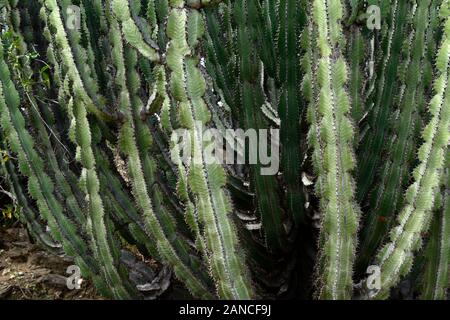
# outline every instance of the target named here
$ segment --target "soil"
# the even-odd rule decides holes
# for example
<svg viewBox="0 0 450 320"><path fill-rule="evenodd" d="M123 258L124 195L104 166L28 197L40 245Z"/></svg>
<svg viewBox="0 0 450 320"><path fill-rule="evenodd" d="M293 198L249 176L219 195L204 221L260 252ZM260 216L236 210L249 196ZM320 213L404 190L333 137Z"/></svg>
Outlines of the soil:
<svg viewBox="0 0 450 320"><path fill-rule="evenodd" d="M87 281L83 281L79 290L69 290L67 286L67 277L71 275L66 273L67 267L74 263L68 257L55 255L45 251L35 244L31 243L26 230L20 227L3 230L0 227L0 300L90 300L94 300L104 299L98 295L92 284Z"/></svg>

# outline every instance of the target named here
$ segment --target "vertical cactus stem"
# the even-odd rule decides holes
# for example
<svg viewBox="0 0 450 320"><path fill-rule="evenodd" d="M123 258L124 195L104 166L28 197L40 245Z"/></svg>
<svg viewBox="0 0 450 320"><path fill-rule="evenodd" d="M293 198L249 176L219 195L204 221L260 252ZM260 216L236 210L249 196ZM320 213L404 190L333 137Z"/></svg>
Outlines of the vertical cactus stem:
<svg viewBox="0 0 450 320"><path fill-rule="evenodd" d="M447 150L445 170L443 177L443 193L441 202L435 212L430 233L430 238L425 253L426 262L423 279L423 289L421 299L445 300L447 296L446 290L449 288L450 242L450 171L450 155Z"/></svg>
<svg viewBox="0 0 450 320"><path fill-rule="evenodd" d="M75 87L79 88L79 92L90 113L94 114L97 118L107 121L111 120L111 117L96 107L96 106L92 99L87 92L81 76L76 64L64 25L59 6L56 0L43 0L48 10L48 22L56 29L55 40L59 47L64 48L64 49L60 51L62 58L62 62L68 70L68 74Z"/></svg>
<svg viewBox="0 0 450 320"><path fill-rule="evenodd" d="M226 10L228 22L222 25L227 28L229 35L227 39L229 52L222 52L222 40L217 40L217 34L211 34L221 31L214 28L208 30L213 37L215 53L219 62L218 72L224 74L225 86L221 83L226 100L229 93L233 96L228 102L232 109L233 115L238 120L238 124L244 129L259 130L270 130L270 126L268 113L262 110L262 106L267 105L264 89L264 72L268 70L260 60L266 55L251 47L258 42L255 38L259 31L255 26L258 22L259 10L256 5L257 1L237 0L233 4L229 3ZM291 249L288 244L287 229L283 223L292 217L287 217L283 202L278 191L279 181L275 174L264 175L260 169L264 169L259 158L255 164L250 164L249 177L251 191L259 195L255 199L256 214L261 220L265 244L269 252L283 252ZM292 187L296 181L296 177L291 176L284 179L289 181ZM284 138L290 136L283 130L290 126L281 124ZM290 141L288 149L293 150L299 146ZM279 63L274 63L271 73L275 74L275 70L279 67ZM276 97L273 101L274 105L278 104L280 98ZM233 65L233 71L229 71L229 63ZM293 212L294 214L301 213L301 208ZM290 110L295 114L297 105ZM230 55L226 59L222 60L223 55ZM281 51L285 49L280 40ZM296 94L295 90L291 88L291 94ZM295 216L301 221L301 214ZM282 197L290 198L289 193ZM291 124L294 131L297 126ZM285 170L284 175L288 174L289 170ZM291 162L292 166L296 166L295 162ZM300 189L297 184L294 189ZM213 23L207 23L213 27ZM287 82L287 78L283 79ZM292 171L296 171L295 167Z"/></svg>
<svg viewBox="0 0 450 320"><path fill-rule="evenodd" d="M157 40L158 30L158 24L156 10L155 0L150 0L148 1L147 12L147 18L151 27L152 35L153 40Z"/></svg>
<svg viewBox="0 0 450 320"><path fill-rule="evenodd" d="M96 108L83 83L82 76L77 68L74 55L73 55L67 34L64 28L63 19L61 15L59 6L56 0L46 0L45 3L49 12L49 22L56 30L55 39L57 44L63 48L62 53L62 61L67 69L68 77L73 84L73 93L75 98L70 100L68 112L71 117L72 125L72 137L77 145L78 160L82 163L83 168L79 184L83 187L87 197L89 215L86 224L86 228L91 239L91 245L94 255L100 263L101 274L108 288L114 297L119 298L126 299L131 297L127 289L127 280L120 276L117 268L118 262L115 258L109 237L111 236L110 231L106 226L107 219L100 194L100 185L96 170L96 165L93 150L91 131L91 127L89 122L87 113L88 109L93 113L101 118L105 118L103 112ZM65 1L64 6L69 5Z"/></svg>
<svg viewBox="0 0 450 320"><path fill-rule="evenodd" d="M144 41L144 39L139 29L133 19L131 15L129 4L129 0L112 0L111 3L113 12L121 24L124 36L128 43L138 50L138 52L151 61L159 61L160 57L157 51Z"/></svg>
<svg viewBox="0 0 450 320"><path fill-rule="evenodd" d="M352 35L350 47L349 58L351 62L351 78L349 88L352 104L352 116L355 123L359 122L363 116L365 111L364 108L364 103L362 94L363 90L364 82L364 75L362 69L362 64L364 60L365 50L365 46L364 39L362 33L360 29L355 29Z"/></svg>
<svg viewBox="0 0 450 320"><path fill-rule="evenodd" d="M81 99L77 97L76 91L73 106L73 116L75 121L76 141L78 146L79 158L83 168L80 183L84 186L87 197L89 217L87 222L90 228L90 233L93 252L96 257L101 263L102 274L116 298L123 299L127 299L131 297L123 285L125 279L121 279L117 269L118 261L115 261L109 241L109 231L106 226L106 216L102 200L100 196L100 184L96 169L96 164L92 144L91 130L87 115L86 109Z"/></svg>
<svg viewBox="0 0 450 320"><path fill-rule="evenodd" d="M398 102L400 109L400 114L394 125L396 135L387 152L392 150L392 155L386 159L382 169L383 173L378 184L370 197L371 201L371 208L362 232L360 264L364 269L385 236L394 215L398 208L402 193L405 171L410 167L412 151L415 143L413 126L418 117L416 96L422 82L422 74L420 67L424 55L425 32L428 25L428 9L430 1L420 1L413 18L411 37L407 50L407 56L411 51L411 58L406 60L404 76L405 80L403 99Z"/></svg>
<svg viewBox="0 0 450 320"><path fill-rule="evenodd" d="M391 231L388 243L379 251L376 261L381 270L382 287L372 298L379 299L386 298L389 293L389 289L398 283L405 269L403 268L407 262L406 258L417 249L412 245L420 240L421 233L425 231L427 226L427 215L429 215L433 205L433 200L439 184L439 177L443 167L444 157L449 138L450 96L450 87L448 83L450 50L450 21L448 8L445 8L446 2L442 7L444 23L443 38L437 55L436 62L437 73L434 84L434 96L429 103L428 110L431 117L422 133L423 143L418 151L419 164L413 172L414 181L409 187L406 193L404 206L398 217L396 226Z"/></svg>
<svg viewBox="0 0 450 320"><path fill-rule="evenodd" d="M113 19L111 23L111 40L113 44L113 57L115 65L118 71L116 79L116 82L121 91L119 108L124 116L124 121L119 132L121 148L128 158L128 172L131 178L133 193L139 208L143 213L146 230L156 242L159 251L162 257L173 266L176 276L183 281L194 296L204 298L210 298L214 297L208 291L208 287L199 279L196 276L190 268L181 258L178 253L173 247L165 233L163 228L154 211L147 184L144 175L143 166L136 140L135 124L133 114L131 107L131 99L127 84L127 75L124 57L125 53L124 50L122 37L120 32L118 22Z"/></svg>
<svg viewBox="0 0 450 320"><path fill-rule="evenodd" d="M76 225L65 216L61 205L54 196L54 186L53 182L43 169L43 161L39 156L35 149L34 141L25 126L25 120L20 110L18 93L9 77L10 73L8 68L3 58L4 56L3 45L0 41L0 123L2 130L8 134L7 138L11 150L17 154L19 159L19 166L22 174L28 178L28 188L30 195L36 202L42 217L46 220L55 239L62 242L64 250L68 255L73 256L78 263L80 267L91 275L96 273L98 269L93 259L89 256L89 252L84 242L78 233Z"/></svg>
<svg viewBox="0 0 450 320"><path fill-rule="evenodd" d="M319 281L318 296L325 299L350 299L353 287L352 276L352 268L355 255L356 239L356 234L358 226L358 209L354 201L353 180L351 174L355 164L352 146L353 127L349 118L350 102L345 89L347 81L347 68L340 49L342 38L341 21L343 14L342 3L338 0L315 0L313 4L313 20L317 33L317 42L319 62L316 77L316 82L318 86L317 109L318 123L320 127L320 143L323 147L323 176L319 178L323 183L323 191L321 195L321 206L323 213L321 236L321 270L322 276ZM319 173L322 168L317 168Z"/></svg>
<svg viewBox="0 0 450 320"><path fill-rule="evenodd" d="M87 11L83 3L80 3L81 11L81 26L82 30L85 35L86 39L86 48L85 50L86 54L86 58L84 59L88 65L91 71L90 75L91 75L89 83L93 88L92 88L98 95L99 87L99 79L97 75L94 71L96 70L96 64L100 63L100 61L96 61L96 58L91 44L92 40L91 37L95 34L91 34L88 28L87 19Z"/></svg>
<svg viewBox="0 0 450 320"><path fill-rule="evenodd" d="M370 133L364 136L358 150L359 159L357 180L358 184L357 193L357 199L360 204L364 200L371 189L377 174L377 168L381 162L382 152L388 130L388 117L390 113L395 95L395 90L400 90L396 82L404 36L408 19L413 13L411 9L411 1L401 1L395 0L390 11L392 15L389 26L386 22L387 33L382 41L384 50L382 55L383 59L380 64L373 93L373 106L369 112L368 117L368 121L370 128ZM370 105L371 99L366 103Z"/></svg>
<svg viewBox="0 0 450 320"><path fill-rule="evenodd" d="M53 173L57 189L60 190L63 196L62 202L67 206L75 221L82 225L84 224L85 218L81 209L81 205L77 200L74 193L68 181L65 177L57 159L55 152L51 143L49 133L46 131L49 130L51 134L57 141L60 146L62 145L60 138L50 127L51 124L44 125L44 119L39 108L47 109L47 105L38 105L38 104L33 94L33 87L26 85L25 79L31 74L33 73L28 59L22 59L21 63L23 64L22 68L17 68L12 70L15 77L19 79L19 83L30 106L30 119L36 131L40 143L42 143L46 150L49 170ZM28 52L27 44L23 41L21 41L16 47L14 52L8 54L13 55L20 56ZM23 38L18 32L14 32L19 38ZM15 28L19 29L19 25ZM67 148L63 146L67 150Z"/></svg>
<svg viewBox="0 0 450 320"><path fill-rule="evenodd" d="M315 30L312 19L310 17L306 31L303 33L301 45L304 47L305 53L302 60L302 68L305 74L302 85L302 90L303 96L308 103L308 107L306 117L309 124L310 125L308 133L308 144L312 151L312 160L313 166L317 174L317 180L315 184L315 191L320 197L322 194L322 187L323 183L320 181L324 178L323 171L323 146L321 145L320 132L320 126L318 122L318 110L316 109L315 100L318 94L317 91L317 86L315 82L315 75L317 72L317 50L313 50L316 45Z"/></svg>
<svg viewBox="0 0 450 320"><path fill-rule="evenodd" d="M234 224L230 216L231 204L224 189L226 181L224 169L217 163L209 164L205 162L203 151L202 129L210 120L210 114L206 107L203 97L205 93L205 81L198 67L199 58L197 52L198 39L202 37L204 29L204 24L202 16L197 10L184 8L185 2L181 0L171 0L170 5L170 11L166 30L169 41L167 52L167 65L170 71L170 92L177 104L178 115L182 127L188 130L193 150L187 169L188 173L188 187L195 196L194 204L205 229L204 233L209 254L209 263L219 296L228 299L248 299L252 297L252 289L248 280L244 262L239 252L238 241Z"/></svg>
<svg viewBox="0 0 450 320"><path fill-rule="evenodd" d="M277 42L278 47L279 71L279 80L283 82L283 86L278 105L281 123L280 130L280 137L283 142L281 148L281 162L284 178L287 188L287 204L289 211L294 217L297 222L304 221L304 207L305 201L303 191L301 185L301 163L304 150L301 149L301 116L303 113L303 104L299 96L299 85L301 78L299 65L300 61L298 58L301 48L299 41L300 35L304 28L306 23L306 16L303 12L301 1L293 0L284 0L280 2L279 15L280 25Z"/></svg>
<svg viewBox="0 0 450 320"><path fill-rule="evenodd" d="M114 174L112 168L107 164L109 159L105 153L98 150L97 149L96 154L97 163L100 163L99 168L99 179L101 180L102 194L105 194L110 203L105 203L105 205L109 205L112 209L107 212L113 211L112 215L124 225L127 225L130 234L138 244L146 248L147 252L155 257L159 257L153 239L145 232L145 228L142 217L138 213L132 200L124 189L119 179Z"/></svg>
<svg viewBox="0 0 450 320"><path fill-rule="evenodd" d="M7 173L7 177L10 181L12 190L16 196L17 202L21 207L21 220L26 226L33 238L36 239L39 244L51 252L57 253L59 251L60 245L54 241L51 235L46 232L45 227L40 221L39 213L32 207L31 199L26 194L15 171L16 169L12 161L9 161L2 163ZM4 136L0 134L0 138L4 139Z"/></svg>

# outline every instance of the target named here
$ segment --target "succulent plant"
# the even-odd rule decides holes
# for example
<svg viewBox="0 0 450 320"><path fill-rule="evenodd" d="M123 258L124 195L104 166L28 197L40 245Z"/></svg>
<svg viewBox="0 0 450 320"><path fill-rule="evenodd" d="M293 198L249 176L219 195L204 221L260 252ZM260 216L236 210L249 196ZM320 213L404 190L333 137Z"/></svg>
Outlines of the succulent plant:
<svg viewBox="0 0 450 320"><path fill-rule="evenodd" d="M120 299L146 299L145 286L136 284L135 258L122 250L133 246L135 254L156 261L166 280L169 269L194 298L208 299L309 298L326 299L385 299L392 297L401 280L410 279L415 297L426 299L445 299L449 285L450 250L449 167L450 65L450 2L446 0L370 0L366 1L314 0L8 0L0 3L0 148L12 156L2 163L2 171L20 207L20 218L36 241L49 250L63 250L106 297ZM204 137L211 128L242 163L218 161L217 149L210 160L212 140ZM267 168L267 156L279 160L279 171L270 173ZM267 133L256 147L251 141L251 131ZM371 286L373 266L379 271L379 287ZM269 144L273 147L267 154L254 151ZM243 140L226 134L232 131L242 134Z"/></svg>

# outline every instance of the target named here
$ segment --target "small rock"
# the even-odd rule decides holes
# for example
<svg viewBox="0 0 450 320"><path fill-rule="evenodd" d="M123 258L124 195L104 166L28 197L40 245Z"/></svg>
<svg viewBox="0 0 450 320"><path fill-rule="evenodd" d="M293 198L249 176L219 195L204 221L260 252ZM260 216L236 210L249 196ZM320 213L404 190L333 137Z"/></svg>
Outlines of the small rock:
<svg viewBox="0 0 450 320"><path fill-rule="evenodd" d="M65 289L67 282L67 278L61 275L53 274L50 274L43 276L42 281L43 282L53 286L62 287L64 287Z"/></svg>

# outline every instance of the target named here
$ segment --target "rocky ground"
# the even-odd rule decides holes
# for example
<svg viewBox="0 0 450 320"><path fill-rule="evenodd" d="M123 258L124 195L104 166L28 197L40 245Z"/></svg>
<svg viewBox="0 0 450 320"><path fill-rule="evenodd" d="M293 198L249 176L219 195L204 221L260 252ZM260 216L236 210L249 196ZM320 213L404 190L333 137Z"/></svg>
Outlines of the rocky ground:
<svg viewBox="0 0 450 320"><path fill-rule="evenodd" d="M73 264L70 259L52 254L42 250L36 245L30 242L30 240L25 229L21 228L11 228L4 230L0 229L0 300L22 299L43 300L49 300L60 299L64 300L87 299L102 299L96 292L91 283L83 281L80 290L69 290L67 286L67 267Z"/></svg>

